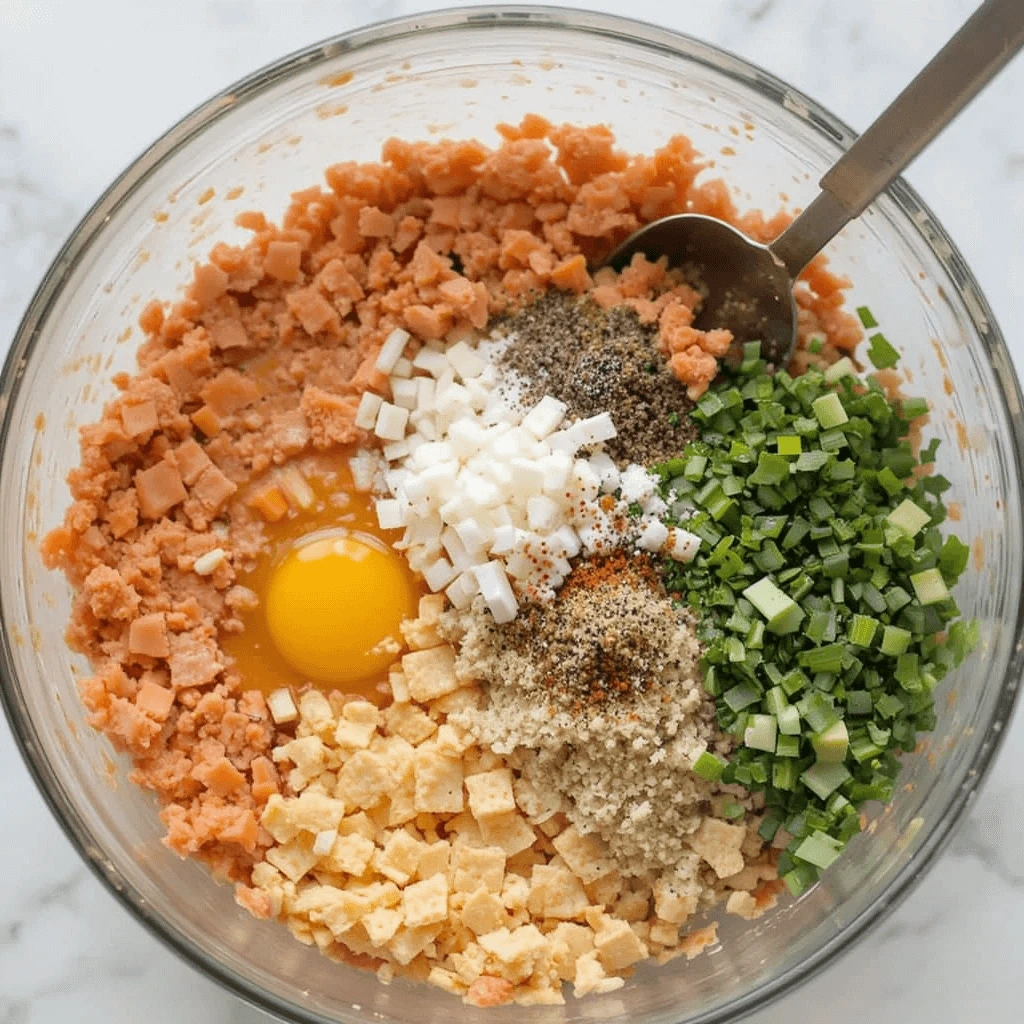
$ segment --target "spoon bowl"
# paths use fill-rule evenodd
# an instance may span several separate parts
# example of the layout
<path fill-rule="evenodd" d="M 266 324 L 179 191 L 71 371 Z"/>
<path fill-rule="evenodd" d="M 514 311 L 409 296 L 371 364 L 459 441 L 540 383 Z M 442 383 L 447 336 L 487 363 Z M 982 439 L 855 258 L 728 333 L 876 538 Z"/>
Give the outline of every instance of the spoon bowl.
<path fill-rule="evenodd" d="M 761 342 L 763 358 L 779 367 L 785 363 L 795 343 L 797 315 L 789 270 L 768 246 L 755 241 L 724 221 L 700 214 L 676 214 L 654 221 L 633 233 L 614 251 L 607 264 L 618 270 L 628 265 L 635 254 L 641 253 L 651 260 L 667 255 L 670 266 L 682 267 L 690 280 L 702 293 L 703 301 L 694 322 L 694 327 L 703 330 L 726 327 L 732 331 L 736 345 L 756 340 Z"/>

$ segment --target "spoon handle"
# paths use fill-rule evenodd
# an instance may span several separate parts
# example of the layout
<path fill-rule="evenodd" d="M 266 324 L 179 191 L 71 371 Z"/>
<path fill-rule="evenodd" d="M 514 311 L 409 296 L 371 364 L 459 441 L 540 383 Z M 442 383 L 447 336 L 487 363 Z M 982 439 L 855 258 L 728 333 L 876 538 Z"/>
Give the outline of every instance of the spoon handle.
<path fill-rule="evenodd" d="M 820 180 L 822 192 L 770 247 L 793 277 L 852 219 L 859 215 L 1012 58 L 1024 44 L 1024 0 L 985 0 L 952 38 Z"/>

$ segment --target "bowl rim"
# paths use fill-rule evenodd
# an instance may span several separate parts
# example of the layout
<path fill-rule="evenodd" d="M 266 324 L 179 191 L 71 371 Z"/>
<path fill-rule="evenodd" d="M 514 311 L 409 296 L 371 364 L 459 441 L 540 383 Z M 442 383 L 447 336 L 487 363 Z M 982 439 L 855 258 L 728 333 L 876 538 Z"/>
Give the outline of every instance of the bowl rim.
<path fill-rule="evenodd" d="M 159 167 L 228 112 L 257 97 L 276 84 L 323 63 L 413 35 L 451 33 L 466 29 L 524 27 L 601 37 L 704 65 L 775 101 L 835 143 L 848 147 L 858 135 L 816 101 L 753 63 L 686 34 L 632 18 L 552 5 L 503 4 L 439 9 L 369 24 L 304 47 L 247 75 L 196 107 L 147 147 L 99 197 L 74 228 L 45 273 L 20 322 L 0 374 L 0 465 L 12 430 L 12 414 L 26 368 L 66 277 L 76 268 L 102 233 L 109 216 L 132 196 Z M 987 735 L 963 781 L 923 847 L 854 920 L 806 958 L 757 989 L 690 1019 L 689 1024 L 720 1024 L 742 1018 L 792 992 L 838 958 L 894 911 L 917 885 L 949 843 L 982 784 L 1004 740 L 1015 709 L 1024 662 L 1024 604 L 1019 603 L 1014 647 Z M 64 792 L 59 778 L 42 756 L 35 727 L 20 705 L 8 632 L 0 628 L 0 699 L 21 756 L 49 809 L 78 854 L 120 904 L 153 935 L 180 958 L 247 1003 L 280 1019 L 310 1024 L 331 1024 L 326 1017 L 253 984 L 210 956 L 152 912 L 92 839 L 91 831 Z M 1024 480 L 1024 396 L 1003 337 L 989 305 L 958 249 L 918 194 L 900 177 L 885 191 L 965 296 L 969 319 L 989 359 L 1008 420 L 1018 480 Z"/>

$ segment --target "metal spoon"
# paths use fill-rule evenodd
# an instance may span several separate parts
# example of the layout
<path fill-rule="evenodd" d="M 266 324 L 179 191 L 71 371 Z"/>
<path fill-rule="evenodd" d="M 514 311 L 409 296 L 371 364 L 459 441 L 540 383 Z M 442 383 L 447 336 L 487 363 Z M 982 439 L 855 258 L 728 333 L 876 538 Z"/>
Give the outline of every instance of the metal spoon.
<path fill-rule="evenodd" d="M 723 221 L 699 214 L 678 214 L 662 218 L 637 230 L 616 249 L 607 263 L 620 270 L 638 251 L 653 259 L 665 254 L 673 265 L 690 264 L 709 291 L 694 324 L 699 328 L 725 327 L 732 330 L 737 341 L 761 340 L 765 357 L 779 366 L 786 362 L 796 341 L 796 307 L 792 292 L 795 278 L 808 263 L 850 220 L 857 217 L 901 172 L 1024 45 L 1024 0 L 986 0 L 922 71 L 820 180 L 821 193 L 770 246 L 758 243 Z"/>

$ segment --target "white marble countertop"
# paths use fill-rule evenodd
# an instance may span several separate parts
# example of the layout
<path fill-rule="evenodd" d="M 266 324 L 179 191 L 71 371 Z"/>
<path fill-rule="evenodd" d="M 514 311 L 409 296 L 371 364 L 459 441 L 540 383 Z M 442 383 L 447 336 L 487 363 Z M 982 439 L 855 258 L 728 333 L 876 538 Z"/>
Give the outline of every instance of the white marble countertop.
<path fill-rule="evenodd" d="M 417 0 L 186 0 L 163 4 L 133 0 L 0 0 L 0 357 L 39 277 L 80 214 L 102 189 L 153 137 L 213 92 L 275 57 L 358 24 L 438 5 Z M 1021 1020 L 1021 949 L 1024 944 L 1024 816 L 1014 780 L 1024 774 L 1024 719 L 1018 719 L 971 817 L 936 868 L 881 930 L 804 988 L 752 1018 L 757 1024 L 814 1019 L 822 1024 L 857 1019 L 910 1024 L 947 1020 L 1013 1022 Z M 0 1024 L 126 1024 L 144 1019 L 150 1024 L 252 1024 L 269 1019 L 232 998 L 179 961 L 122 911 L 83 866 L 54 823 L 24 769 L 5 723 L 0 723 L 0 831 L 5 836 L 0 906 Z M 766 67 L 811 94 L 856 128 L 865 126 L 976 5 L 970 0 L 867 0 L 842 6 L 831 0 L 631 0 L 630 14 L 706 38 Z M 1024 227 L 1024 128 L 1018 99 L 1024 94 L 1023 57 L 998 80 L 908 174 L 960 246 L 996 311 L 1017 363 L 1024 370 L 1024 263 L 1016 255 Z M 616 0 L 589 0 L 583 7 L 622 11 Z"/>

